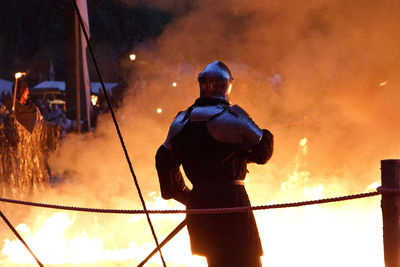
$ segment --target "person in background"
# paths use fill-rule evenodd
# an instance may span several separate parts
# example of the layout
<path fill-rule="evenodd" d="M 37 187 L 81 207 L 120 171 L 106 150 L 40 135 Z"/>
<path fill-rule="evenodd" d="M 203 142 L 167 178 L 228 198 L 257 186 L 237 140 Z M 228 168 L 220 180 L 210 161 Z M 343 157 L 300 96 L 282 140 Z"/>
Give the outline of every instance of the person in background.
<path fill-rule="evenodd" d="M 74 130 L 74 128 L 73 124 L 71 120 L 67 118 L 65 113 L 62 113 L 61 118 L 59 123 L 60 129 L 60 138 L 63 138 L 67 135 L 66 134 Z"/>
<path fill-rule="evenodd" d="M 1 159 L 0 178 L 0 195 L 4 196 L 20 198 L 28 198 L 36 195 L 47 186 L 50 179 L 50 170 L 48 164 L 49 156 L 51 152 L 56 150 L 59 132 L 58 126 L 45 121 L 38 108 L 30 100 L 28 83 L 22 78 L 18 80 L 17 86 L 13 85 L 13 97 L 9 97 L 0 109 L 0 134 L 2 138 L 0 145 L 0 149 L 2 153 Z"/>
<path fill-rule="evenodd" d="M 189 107 L 185 111 L 178 113 L 171 125 L 166 140 L 159 148 L 156 154 L 156 167 L 163 199 L 174 199 L 184 204 L 189 209 L 244 207 L 251 206 L 244 184 L 248 163 L 265 164 L 271 157 L 273 150 L 273 136 L 267 129 L 260 129 L 245 111 L 237 105 L 230 105 L 229 98 L 232 87 L 233 79 L 230 71 L 226 65 L 220 61 L 215 61 L 206 66 L 198 77 L 200 88 L 200 97 Z M 189 234 L 192 253 L 206 257 L 209 267 L 250 267 L 261 266 L 260 256 L 263 252 L 254 216 L 252 211 L 238 213 L 212 214 L 188 214 L 186 220 Z M 181 164 L 187 177 L 193 185 L 192 191 L 187 187 L 180 170 Z"/>
<path fill-rule="evenodd" d="M 59 124 L 61 117 L 63 113 L 60 108 L 59 108 L 57 104 L 52 104 L 50 108 L 50 113 L 48 114 L 47 121 L 48 121 L 55 124 Z"/>

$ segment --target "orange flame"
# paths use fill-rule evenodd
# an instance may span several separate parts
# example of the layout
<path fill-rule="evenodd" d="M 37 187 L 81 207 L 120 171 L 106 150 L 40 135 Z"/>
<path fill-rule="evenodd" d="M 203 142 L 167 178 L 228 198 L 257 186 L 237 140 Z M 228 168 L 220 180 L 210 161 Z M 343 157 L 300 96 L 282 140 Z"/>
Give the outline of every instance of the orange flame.
<path fill-rule="evenodd" d="M 260 211 L 255 212 L 256 218 L 265 255 L 261 258 L 264 266 L 286 267 L 291 266 L 353 266 L 384 267 L 383 258 L 381 214 L 379 207 L 379 199 L 372 198 L 348 202 L 309 206 L 297 208 Z M 132 235 L 134 239 L 126 242 L 119 241 L 98 231 L 90 231 L 100 227 L 105 221 L 97 220 L 93 224 L 82 227 L 77 223 L 80 213 L 57 212 L 47 216 L 38 216 L 33 229 L 24 224 L 17 225 L 17 229 L 41 261 L 45 264 L 54 264 L 58 266 L 78 266 L 90 264 L 90 266 L 136 266 L 155 246 L 148 231 L 145 217 L 141 215 L 132 215 L 127 218 L 116 217 L 117 222 L 106 226 L 112 237 L 117 232 Z M 304 138 L 299 141 L 298 150 L 292 165 L 292 169 L 287 171 L 287 180 L 281 184 L 281 191 L 275 194 L 273 203 L 288 202 L 288 199 L 299 197 L 298 201 L 323 198 L 327 194 L 342 194 L 340 186 L 330 183 L 326 185 L 310 183 L 312 174 L 307 168 L 308 139 Z M 207 266 L 205 258 L 191 255 L 188 233 L 184 229 L 162 250 L 168 266 L 188 266 L 203 267 Z M 31 256 L 17 239 L 5 239 L 1 253 L 7 258 L 1 262 L 3 266 L 14 264 L 36 265 Z M 160 240 L 176 226 L 185 216 L 181 215 L 150 215 Z M 173 201 L 164 201 L 158 193 L 152 191 L 146 204 L 149 209 L 184 209 L 182 205 Z M 255 181 L 264 174 L 251 172 L 247 182 L 250 196 L 254 193 L 253 186 L 260 186 Z M 159 256 L 155 255 L 148 263 L 149 267 L 162 266 Z M 373 189 L 377 182 L 367 187 Z M 109 242 L 116 244 L 111 244 L 111 248 L 106 247 Z M 255 202 L 265 200 L 255 198 Z M 325 179 L 335 180 L 334 176 Z"/>

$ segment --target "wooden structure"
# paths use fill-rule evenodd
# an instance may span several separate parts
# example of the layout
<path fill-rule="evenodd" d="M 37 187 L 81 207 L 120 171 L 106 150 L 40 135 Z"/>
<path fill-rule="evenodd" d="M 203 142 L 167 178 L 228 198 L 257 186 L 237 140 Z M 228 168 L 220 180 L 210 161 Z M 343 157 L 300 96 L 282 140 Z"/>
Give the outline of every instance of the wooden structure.
<path fill-rule="evenodd" d="M 400 186 L 400 159 L 388 159 L 381 161 L 382 197 L 381 203 L 383 222 L 383 232 L 384 254 L 385 267 L 400 267 L 400 196 L 399 192 Z"/>

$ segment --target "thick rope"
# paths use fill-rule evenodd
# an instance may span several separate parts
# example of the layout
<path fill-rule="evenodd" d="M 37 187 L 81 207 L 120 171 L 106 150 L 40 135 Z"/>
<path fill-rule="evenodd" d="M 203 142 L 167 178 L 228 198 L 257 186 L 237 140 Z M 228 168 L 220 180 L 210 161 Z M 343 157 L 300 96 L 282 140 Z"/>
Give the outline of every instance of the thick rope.
<path fill-rule="evenodd" d="M 138 192 L 143 209 L 146 214 L 147 220 L 149 225 L 157 247 L 159 251 L 162 262 L 164 267 L 166 267 L 166 264 L 162 254 L 156 234 L 149 215 L 147 211 L 146 205 L 138 183 L 137 178 L 134 172 L 130 158 L 126 147 L 115 115 L 109 98 L 96 60 L 90 43 L 89 38 L 78 7 L 76 3 L 76 0 L 72 0 L 79 19 L 80 24 L 86 40 L 93 62 L 99 79 L 102 86 L 102 89 L 109 108 L 111 113 L 114 124 L 118 134 L 125 156 L 137 190 Z"/>
<path fill-rule="evenodd" d="M 4 212 L 0 211 L 0 215 L 5 222 L 12 231 L 33 257 L 38 264 L 38 265 L 42 267 L 44 266 L 35 255 L 26 243 L 21 236 L 13 226 L 3 213 Z"/>
<path fill-rule="evenodd" d="M 0 202 L 4 202 L 23 205 L 31 206 L 54 209 L 74 211 L 97 213 L 124 214 L 210 214 L 233 213 L 261 210 L 285 208 L 295 207 L 319 204 L 329 203 L 376 196 L 381 194 L 381 192 L 372 192 L 356 194 L 338 197 L 307 201 L 276 204 L 254 206 L 242 207 L 221 208 L 203 209 L 172 210 L 143 210 L 107 209 L 91 208 L 57 205 L 40 203 L 17 200 L 2 198 L 0 198 Z"/>

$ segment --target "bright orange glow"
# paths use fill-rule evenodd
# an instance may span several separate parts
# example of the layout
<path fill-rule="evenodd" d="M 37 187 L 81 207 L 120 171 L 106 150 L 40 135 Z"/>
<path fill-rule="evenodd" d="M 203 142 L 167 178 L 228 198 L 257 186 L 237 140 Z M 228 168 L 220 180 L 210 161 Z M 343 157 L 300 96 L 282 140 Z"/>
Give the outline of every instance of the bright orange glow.
<path fill-rule="evenodd" d="M 327 266 L 337 266 L 338 260 L 334 257 L 328 261 L 323 251 L 335 251 L 340 243 L 340 258 L 345 258 L 349 266 L 359 266 L 360 257 L 354 257 L 354 244 L 357 243 L 357 251 L 375 256 L 369 258 L 369 263 L 363 262 L 362 266 L 373 267 L 383 267 L 383 253 L 379 201 L 378 197 L 369 199 L 285 209 L 256 211 L 255 215 L 264 249 L 262 260 L 264 266 L 286 267 L 291 266 L 305 266 L 298 261 L 312 267 Z M 107 266 L 137 266 L 155 246 L 148 231 L 147 222 L 144 215 L 131 215 L 127 217 L 123 215 L 89 215 L 96 218 L 94 222 L 83 225 L 79 223 L 82 213 L 68 212 L 55 212 L 47 216 L 38 215 L 34 226 L 18 225 L 17 229 L 41 261 L 45 264 L 53 264 L 61 267 L 86 265 L 102 267 Z M 246 185 L 253 201 L 253 205 L 279 203 L 317 199 L 344 194 L 342 186 L 331 183 L 337 178 L 329 175 L 323 179 L 331 181 L 326 183 L 311 183 L 313 174 L 309 169 L 307 160 L 309 143 L 313 141 L 303 137 L 298 143 L 297 152 L 293 161 L 287 167 L 280 190 L 274 193 L 273 202 L 266 203 L 265 193 L 255 194 L 260 188 L 259 180 L 265 180 L 265 169 L 256 172 L 256 166 L 251 166 Z M 191 255 L 189 237 L 185 228 L 165 246 L 162 250 L 168 266 L 182 266 L 207 267 L 206 258 Z M 12 236 L 5 239 L 1 252 L 5 260 L 0 262 L 5 266 L 9 263 L 35 266 L 35 261 L 17 239 Z M 181 214 L 173 215 L 150 215 L 159 239 L 163 239 L 185 216 Z M 147 209 L 183 209 L 184 206 L 172 200 L 163 200 L 158 192 L 152 192 L 146 196 Z M 162 267 L 159 255 L 155 255 L 146 266 L 153 267 Z M 117 239 L 120 234 L 130 236 L 126 242 Z M 378 184 L 377 182 L 368 186 L 365 191 L 373 190 Z M 268 186 L 261 186 L 263 191 L 270 194 Z M 267 169 L 275 169 L 272 163 Z M 366 238 L 368 242 L 356 242 Z M 347 238 L 343 243 L 343 236 Z"/>
<path fill-rule="evenodd" d="M 26 104 L 26 103 L 29 98 L 29 93 L 30 95 L 29 88 L 25 88 L 25 89 L 21 96 L 20 103 L 22 104 Z"/>
<path fill-rule="evenodd" d="M 162 113 L 162 109 L 161 108 L 157 108 L 157 113 L 160 114 Z"/>
<path fill-rule="evenodd" d="M 177 85 L 176 81 L 175 83 L 174 81 L 172 84 L 173 87 L 176 87 Z"/>
<path fill-rule="evenodd" d="M 136 55 L 134 54 L 130 54 L 129 57 L 131 61 L 135 61 L 136 59 Z"/>

